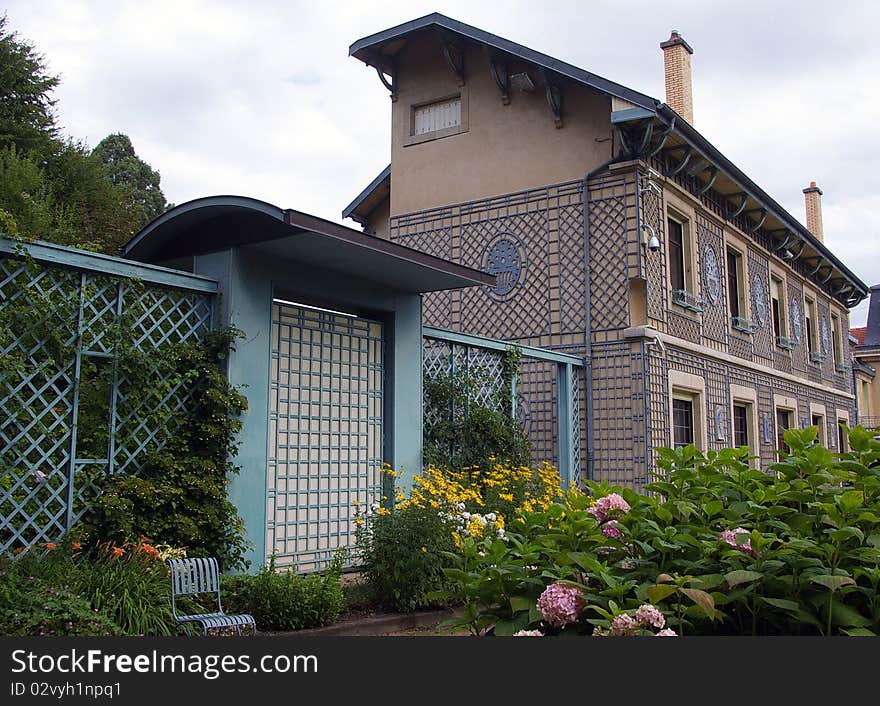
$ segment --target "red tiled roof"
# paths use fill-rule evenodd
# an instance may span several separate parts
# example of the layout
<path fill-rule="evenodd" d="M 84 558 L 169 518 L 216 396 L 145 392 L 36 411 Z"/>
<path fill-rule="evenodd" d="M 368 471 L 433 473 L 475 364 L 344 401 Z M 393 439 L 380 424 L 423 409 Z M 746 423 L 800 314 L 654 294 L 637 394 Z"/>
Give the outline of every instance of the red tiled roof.
<path fill-rule="evenodd" d="M 858 328 L 854 328 L 850 329 L 850 334 L 858 340 L 858 345 L 860 346 L 864 344 L 864 341 L 867 327 L 862 327 Z"/>

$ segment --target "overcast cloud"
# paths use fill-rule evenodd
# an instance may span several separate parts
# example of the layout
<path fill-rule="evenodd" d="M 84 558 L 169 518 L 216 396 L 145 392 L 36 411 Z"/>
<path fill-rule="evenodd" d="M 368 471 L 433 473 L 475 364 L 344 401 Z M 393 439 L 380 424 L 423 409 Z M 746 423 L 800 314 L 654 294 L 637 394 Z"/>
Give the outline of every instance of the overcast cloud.
<path fill-rule="evenodd" d="M 563 60 L 657 98 L 664 99 L 661 43 L 677 28 L 694 49 L 693 68 L 695 126 L 718 148 L 799 220 L 804 221 L 803 190 L 814 179 L 823 190 L 825 242 L 867 285 L 880 283 L 880 231 L 875 220 L 880 212 L 880 135 L 873 124 L 880 112 L 880 95 L 875 89 L 880 68 L 880 47 L 874 34 L 880 23 L 880 3 L 818 0 L 722 3 L 667 0 L 661 3 L 559 0 L 547 6 L 516 0 L 502 2 L 387 0 L 381 3 L 160 0 L 6 0 L 9 26 L 36 45 L 63 80 L 57 91 L 59 121 L 67 133 L 94 145 L 112 131 L 129 134 L 139 155 L 160 171 L 166 198 L 175 203 L 214 194 L 246 195 L 341 222 L 340 211 L 390 160 L 390 101 L 373 70 L 347 55 L 348 46 L 357 39 L 435 10 Z M 865 325 L 866 302 L 852 311 L 851 325 Z"/>

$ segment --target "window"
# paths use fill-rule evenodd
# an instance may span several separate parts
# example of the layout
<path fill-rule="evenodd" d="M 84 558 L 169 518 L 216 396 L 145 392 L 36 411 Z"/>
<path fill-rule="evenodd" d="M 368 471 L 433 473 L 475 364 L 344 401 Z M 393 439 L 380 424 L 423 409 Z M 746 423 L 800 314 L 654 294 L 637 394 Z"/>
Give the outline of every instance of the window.
<path fill-rule="evenodd" d="M 770 293 L 773 327 L 776 344 L 777 346 L 786 350 L 790 350 L 794 347 L 795 341 L 791 338 L 785 335 L 788 329 L 787 322 L 787 314 L 785 302 L 785 289 L 783 280 L 775 276 L 771 276 Z"/>
<path fill-rule="evenodd" d="M 791 451 L 784 441 L 784 431 L 791 428 L 791 422 L 793 414 L 791 410 L 776 409 L 776 423 L 777 449 L 787 454 Z M 780 453 L 779 458 L 782 459 L 782 453 Z"/>
<path fill-rule="evenodd" d="M 695 443 L 694 407 L 693 398 L 679 398 L 677 397 L 673 399 L 673 446 L 677 448 Z"/>
<path fill-rule="evenodd" d="M 733 442 L 735 447 L 746 446 L 750 446 L 749 429 L 749 411 L 747 405 L 739 403 L 734 403 L 733 408 Z"/>
<path fill-rule="evenodd" d="M 811 425 L 817 427 L 818 433 L 817 441 L 821 444 L 825 445 L 825 433 L 824 416 L 817 414 L 811 414 Z"/>
<path fill-rule="evenodd" d="M 407 146 L 462 133 L 468 131 L 468 102 L 466 89 L 462 88 L 462 93 L 419 103 L 412 104 L 410 110 L 409 123 L 403 136 L 403 144 Z"/>
<path fill-rule="evenodd" d="M 667 222 L 669 249 L 670 267 L 670 282 L 673 290 L 686 290 L 685 281 L 685 261 L 684 238 L 684 228 L 683 224 L 669 217 Z"/>
<path fill-rule="evenodd" d="M 413 117 L 412 134 L 417 136 L 438 132 L 452 128 L 457 128 L 461 126 L 461 96 L 444 100 L 413 107 Z"/>
<path fill-rule="evenodd" d="M 838 450 L 841 454 L 848 450 L 848 440 L 845 425 L 847 424 L 847 420 L 839 418 L 837 421 L 838 445 Z"/>
<path fill-rule="evenodd" d="M 807 349 L 809 354 L 812 355 L 815 349 L 815 331 L 814 333 L 815 315 L 814 310 L 815 308 L 815 304 L 813 300 L 808 297 L 805 300 L 805 322 Z"/>
<path fill-rule="evenodd" d="M 831 314 L 831 321 L 832 349 L 833 360 L 835 368 L 838 372 L 842 371 L 844 365 L 841 351 L 840 322 L 839 317 L 835 314 Z"/>
<path fill-rule="evenodd" d="M 727 262 L 728 298 L 731 316 L 735 318 L 741 317 L 744 313 L 744 308 L 741 301 L 741 293 L 744 288 L 741 285 L 742 268 L 741 263 L 741 256 L 738 252 L 728 249 L 727 254 Z"/>
<path fill-rule="evenodd" d="M 864 416 L 868 416 L 870 409 L 870 383 L 865 380 L 860 380 L 861 396 L 860 413 Z"/>

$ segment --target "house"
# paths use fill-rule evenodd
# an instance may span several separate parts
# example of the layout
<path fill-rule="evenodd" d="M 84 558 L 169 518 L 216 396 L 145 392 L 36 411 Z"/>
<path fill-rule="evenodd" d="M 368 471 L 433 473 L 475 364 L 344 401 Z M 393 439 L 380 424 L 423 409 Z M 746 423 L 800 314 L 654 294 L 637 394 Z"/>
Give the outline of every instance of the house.
<path fill-rule="evenodd" d="M 877 375 L 877 370 L 880 365 L 880 285 L 873 285 L 871 290 L 867 323 L 865 327 L 851 329 L 849 337 L 853 359 L 853 380 L 857 405 L 857 421 L 867 428 L 880 427 L 880 379 Z"/>
<path fill-rule="evenodd" d="M 845 356 L 848 309 L 866 297 L 869 289 L 823 243 L 821 191 L 813 181 L 805 190 L 806 228 L 694 127 L 690 45 L 675 31 L 662 43 L 667 95 L 663 102 L 529 48 L 436 13 L 359 39 L 348 53 L 373 68 L 392 101 L 390 165 L 342 211 L 375 236 L 496 275 L 496 284 L 424 295 L 425 324 L 563 351 L 585 359 L 581 439 L 582 474 L 640 488 L 653 470 L 656 447 L 694 443 L 703 450 L 746 445 L 763 466 L 775 460 L 786 427 L 817 425 L 821 441 L 836 450 L 846 444 L 840 425 L 856 417 L 849 356 Z M 555 383 L 540 371 L 523 371 L 520 389 L 537 440 L 544 437 L 553 420 L 539 419 Z M 550 458 L 554 449 L 538 443 L 539 453 Z"/>

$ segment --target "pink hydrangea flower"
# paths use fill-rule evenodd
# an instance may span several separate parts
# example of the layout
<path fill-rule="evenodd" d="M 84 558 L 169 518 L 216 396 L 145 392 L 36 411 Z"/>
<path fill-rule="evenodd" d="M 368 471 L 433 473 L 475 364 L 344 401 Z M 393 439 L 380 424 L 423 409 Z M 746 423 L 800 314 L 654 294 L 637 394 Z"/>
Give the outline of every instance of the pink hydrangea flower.
<path fill-rule="evenodd" d="M 655 636 L 664 637 L 678 637 L 677 633 L 671 629 L 667 628 L 659 631 Z"/>
<path fill-rule="evenodd" d="M 606 538 L 621 539 L 624 537 L 623 532 L 618 527 L 619 523 L 615 520 L 610 520 L 602 525 L 601 532 Z"/>
<path fill-rule="evenodd" d="M 38 484 L 45 480 L 47 476 L 45 473 L 39 470 L 33 470 L 33 474 L 35 478 L 35 482 Z"/>
<path fill-rule="evenodd" d="M 741 551 L 754 557 L 756 555 L 750 544 L 750 539 L 739 545 L 736 540 L 736 536 L 740 534 L 750 534 L 750 531 L 744 528 L 739 528 L 739 527 L 732 530 L 725 530 L 719 533 L 719 538 L 725 543 Z"/>
<path fill-rule="evenodd" d="M 639 628 L 638 622 L 629 614 L 619 614 L 613 619 L 611 624 L 610 633 L 613 636 L 625 636 L 629 635 Z"/>
<path fill-rule="evenodd" d="M 613 493 L 597 499 L 596 503 L 586 510 L 595 517 L 600 524 L 606 521 L 613 515 L 624 514 L 630 511 L 631 507 L 622 496 L 616 493 Z"/>
<path fill-rule="evenodd" d="M 547 587 L 537 601 L 537 606 L 546 622 L 558 628 L 575 622 L 585 603 L 582 595 L 578 589 L 561 583 L 554 583 Z"/>
<path fill-rule="evenodd" d="M 642 626 L 658 628 L 664 628 L 666 620 L 661 611 L 651 604 L 644 604 L 632 613 L 632 617 Z"/>

